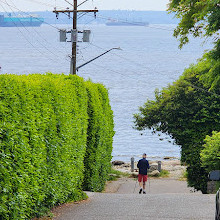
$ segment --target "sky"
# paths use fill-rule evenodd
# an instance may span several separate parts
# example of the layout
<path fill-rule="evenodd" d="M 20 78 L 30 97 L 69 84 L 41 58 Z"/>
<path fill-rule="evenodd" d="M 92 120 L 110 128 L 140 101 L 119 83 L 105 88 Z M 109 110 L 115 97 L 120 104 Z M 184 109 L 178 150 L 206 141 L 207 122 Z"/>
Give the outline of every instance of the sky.
<path fill-rule="evenodd" d="M 84 9 L 92 9 L 96 7 L 100 10 L 119 10 L 117 9 L 124 10 L 142 10 L 161 11 L 165 11 L 167 7 L 169 0 L 87 0 L 89 1 L 79 8 Z M 56 6 L 63 9 L 70 6 L 66 1 L 73 2 L 73 0 L 0 0 L 0 11 L 3 11 L 1 6 L 2 6 L 8 11 L 10 11 L 10 6 L 14 11 L 16 7 L 20 10 L 25 11 L 38 11 L 53 10 L 56 4 Z M 79 3 L 83 2 L 83 0 L 78 0 Z"/>

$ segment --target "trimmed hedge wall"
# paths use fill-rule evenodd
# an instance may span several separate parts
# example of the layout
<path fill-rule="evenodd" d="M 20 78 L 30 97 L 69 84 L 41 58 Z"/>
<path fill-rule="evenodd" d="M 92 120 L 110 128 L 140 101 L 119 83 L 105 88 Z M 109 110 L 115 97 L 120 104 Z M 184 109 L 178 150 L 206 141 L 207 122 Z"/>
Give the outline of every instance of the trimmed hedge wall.
<path fill-rule="evenodd" d="M 92 191 L 101 191 L 103 190 L 111 167 L 110 162 L 111 160 L 112 144 L 114 133 L 113 113 L 110 106 L 107 92 L 105 88 L 101 85 L 97 86 L 90 82 L 87 82 L 87 91 L 89 99 L 88 104 L 88 111 L 89 119 L 87 141 L 87 146 L 86 154 L 84 162 L 85 166 L 85 172 L 84 189 Z"/>
<path fill-rule="evenodd" d="M 39 216 L 55 205 L 69 201 L 74 201 L 86 198 L 81 187 L 90 188 L 96 191 L 103 188 L 108 173 L 112 149 L 113 125 L 113 115 L 109 104 L 107 91 L 102 85 L 89 82 L 85 82 L 82 78 L 75 76 L 56 75 L 50 74 L 43 75 L 37 74 L 30 75 L 0 75 L 0 219 L 30 219 L 35 216 Z M 92 148 L 95 155 L 96 167 L 90 157 L 85 156 Z M 90 170 L 91 176 L 83 177 L 86 173 L 84 166 Z M 91 180 L 94 187 L 91 188 L 84 180 Z M 103 132 L 97 132 L 97 117 L 101 122 L 98 129 Z M 92 109 L 96 109 L 96 115 L 92 114 Z M 112 124 L 106 127 L 106 123 Z M 99 178 L 98 183 L 94 182 Z"/>

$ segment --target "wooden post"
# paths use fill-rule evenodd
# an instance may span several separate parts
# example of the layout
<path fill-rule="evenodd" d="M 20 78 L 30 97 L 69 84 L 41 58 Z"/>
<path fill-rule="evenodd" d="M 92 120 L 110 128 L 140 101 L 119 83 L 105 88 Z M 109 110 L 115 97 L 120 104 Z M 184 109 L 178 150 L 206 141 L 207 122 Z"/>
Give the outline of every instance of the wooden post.
<path fill-rule="evenodd" d="M 134 172 L 134 157 L 132 157 L 131 160 L 131 172 Z"/>
<path fill-rule="evenodd" d="M 158 161 L 158 170 L 160 173 L 162 168 L 160 167 L 162 166 L 162 162 L 160 161 Z"/>

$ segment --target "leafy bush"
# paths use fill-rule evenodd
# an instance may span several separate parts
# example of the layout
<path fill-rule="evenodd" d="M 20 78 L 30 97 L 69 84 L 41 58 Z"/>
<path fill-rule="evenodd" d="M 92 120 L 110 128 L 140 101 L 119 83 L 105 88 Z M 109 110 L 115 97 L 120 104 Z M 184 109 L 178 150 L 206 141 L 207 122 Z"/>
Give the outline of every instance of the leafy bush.
<path fill-rule="evenodd" d="M 87 150 L 87 135 L 93 132 L 90 127 L 90 133 L 87 133 L 88 125 L 95 128 L 92 119 L 88 119 L 88 103 L 93 106 L 98 105 L 97 115 L 99 110 L 103 112 L 99 107 L 103 105 L 108 106 L 108 111 L 112 111 L 109 105 L 105 103 L 108 99 L 100 101 L 101 104 L 95 103 L 96 99 L 92 100 L 87 91 L 88 83 L 98 92 L 101 85 L 84 82 L 82 78 L 75 76 L 56 75 L 50 74 L 43 75 L 37 74 L 31 75 L 0 75 L 0 188 L 0 219 L 30 219 L 35 216 L 39 216 L 53 206 L 70 200 L 75 201 L 85 198 L 82 188 L 84 177 L 84 157 Z M 104 158 L 111 158 L 111 151 L 110 140 L 99 138 L 97 135 L 109 136 L 104 132 L 108 131 L 100 126 L 99 128 L 103 132 L 96 135 L 94 141 L 96 145 L 96 139 L 103 141 L 96 148 L 105 156 L 99 160 L 100 156 L 95 157 L 97 166 L 93 166 L 91 160 L 91 173 L 95 172 L 99 173 L 101 168 L 109 170 L 104 167 L 108 162 L 102 163 Z M 106 114 L 102 113 L 102 125 L 109 120 L 104 118 Z M 99 180 L 102 185 L 105 178 Z M 107 91 L 103 88 L 103 90 L 107 96 Z M 90 163 L 86 165 L 90 168 Z M 105 151 L 108 145 L 108 151 Z"/>
<path fill-rule="evenodd" d="M 110 107 L 107 90 L 101 85 L 95 86 L 92 82 L 87 82 L 86 85 L 89 99 L 88 104 L 88 113 L 89 119 L 87 139 L 87 148 L 86 155 L 84 160 L 85 168 L 84 189 L 92 191 L 101 191 L 104 189 L 105 183 L 108 178 L 108 174 L 111 168 L 110 162 L 112 158 L 111 156 L 112 148 L 112 144 L 114 133 L 113 113 Z"/>
<path fill-rule="evenodd" d="M 201 156 L 202 164 L 206 168 L 208 172 L 212 170 L 220 170 L 220 132 L 213 132 L 212 136 L 207 136 L 205 140 L 205 143 L 204 148 L 201 152 Z"/>

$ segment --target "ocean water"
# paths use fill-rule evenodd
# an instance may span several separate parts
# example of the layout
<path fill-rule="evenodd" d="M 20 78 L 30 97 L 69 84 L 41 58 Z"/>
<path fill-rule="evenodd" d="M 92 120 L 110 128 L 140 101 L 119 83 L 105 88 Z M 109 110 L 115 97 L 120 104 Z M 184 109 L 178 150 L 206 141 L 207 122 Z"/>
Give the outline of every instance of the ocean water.
<path fill-rule="evenodd" d="M 102 82 L 109 90 L 111 104 L 114 112 L 115 128 L 116 133 L 114 138 L 113 151 L 113 160 L 120 160 L 129 161 L 133 155 L 136 159 L 143 153 L 146 152 L 150 158 L 161 159 L 165 156 L 176 157 L 180 157 L 180 147 L 173 144 L 173 141 L 168 137 L 164 135 L 153 135 L 150 130 L 140 132 L 133 129 L 134 124 L 133 114 L 138 112 L 138 108 L 144 104 L 146 100 L 154 98 L 154 92 L 156 88 L 160 89 L 175 81 L 190 64 L 195 63 L 197 59 L 201 57 L 204 51 L 213 47 L 210 42 L 203 43 L 202 39 L 191 39 L 190 44 L 186 45 L 182 50 L 178 50 L 178 41 L 172 36 L 175 25 L 151 25 L 148 27 L 108 27 L 104 25 L 85 25 L 79 26 L 79 30 L 88 29 L 92 30 L 91 43 L 78 43 L 78 65 L 82 64 L 91 59 L 99 55 L 109 49 L 119 47 L 123 50 L 114 50 L 102 57 L 80 69 L 78 74 L 86 79 L 91 79 L 95 82 Z M 60 26 L 54 25 L 54 27 L 44 25 L 39 28 L 34 27 L 24 28 L 0 28 L 0 61 L 1 73 L 13 73 L 17 74 L 40 73 L 50 72 L 69 74 L 69 55 L 71 52 L 71 43 L 60 43 L 58 28 L 71 28 L 64 25 Z"/>

